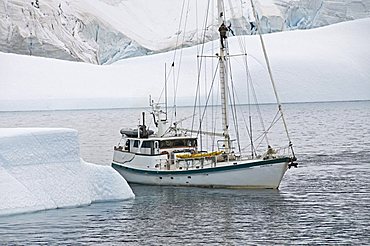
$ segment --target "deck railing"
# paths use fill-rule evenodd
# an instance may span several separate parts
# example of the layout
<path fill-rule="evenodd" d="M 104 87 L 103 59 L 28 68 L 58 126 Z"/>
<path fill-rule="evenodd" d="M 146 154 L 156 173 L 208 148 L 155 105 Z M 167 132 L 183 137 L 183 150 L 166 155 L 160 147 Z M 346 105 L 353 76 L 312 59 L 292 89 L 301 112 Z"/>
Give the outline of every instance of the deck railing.
<path fill-rule="evenodd" d="M 201 169 L 207 167 L 216 167 L 217 165 L 217 156 L 213 156 L 211 157 L 207 157 L 185 158 L 177 158 L 173 159 L 173 158 L 169 159 L 165 158 L 159 159 L 159 166 L 158 166 L 160 170 L 182 170 L 197 169 Z"/>
<path fill-rule="evenodd" d="M 215 156 L 210 156 L 182 158 L 169 158 L 171 159 L 164 158 L 158 159 L 158 166 L 159 170 L 180 170 L 199 169 L 216 167 L 219 162 L 230 162 L 237 165 L 236 161 L 243 160 L 252 160 L 251 156 L 246 156 L 244 157 L 236 155 L 224 155 L 219 161 L 218 158 L 223 155 L 213 155 Z M 274 149 L 274 153 L 269 155 L 267 153 L 258 156 L 252 159 L 257 159 L 261 158 L 265 159 L 275 158 L 281 156 L 287 156 L 291 155 L 289 147 L 282 147 L 280 148 Z"/>

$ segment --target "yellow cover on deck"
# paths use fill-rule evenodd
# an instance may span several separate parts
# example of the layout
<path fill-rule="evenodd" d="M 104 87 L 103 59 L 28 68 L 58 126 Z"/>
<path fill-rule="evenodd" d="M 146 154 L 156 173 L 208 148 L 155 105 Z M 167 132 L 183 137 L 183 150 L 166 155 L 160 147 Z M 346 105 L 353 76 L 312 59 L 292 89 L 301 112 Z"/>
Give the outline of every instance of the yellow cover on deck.
<path fill-rule="evenodd" d="M 194 158 L 211 157 L 219 155 L 223 153 L 223 151 L 217 151 L 213 152 L 201 153 L 188 154 L 184 154 L 176 155 L 177 158 L 188 159 Z"/>

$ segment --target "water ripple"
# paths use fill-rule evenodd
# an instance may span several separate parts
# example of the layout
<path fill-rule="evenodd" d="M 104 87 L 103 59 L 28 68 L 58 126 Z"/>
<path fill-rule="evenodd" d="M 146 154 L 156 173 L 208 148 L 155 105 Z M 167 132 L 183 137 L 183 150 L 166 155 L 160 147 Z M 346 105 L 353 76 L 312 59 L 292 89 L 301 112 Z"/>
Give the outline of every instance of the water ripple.
<path fill-rule="evenodd" d="M 370 102 L 353 103 L 299 104 L 288 105 L 287 115 L 290 128 L 293 134 L 300 166 L 296 169 L 290 169 L 284 178 L 279 191 L 275 190 L 237 190 L 161 187 L 132 185 L 137 199 L 130 201 L 94 204 L 87 207 L 52 210 L 0 218 L 0 245 L 51 245 L 55 244 L 78 245 L 251 245 L 324 244 L 347 245 L 369 245 L 370 211 L 370 126 Z M 80 132 L 82 156 L 89 161 L 100 163 L 109 163 L 112 153 L 111 147 L 119 140 L 118 129 L 126 124 L 116 120 L 117 115 L 124 115 L 134 123 L 141 110 L 137 109 L 123 110 L 61 111 L 47 113 L 37 112 L 0 113 L 0 126 L 60 126 L 76 128 Z M 182 115 L 187 115 L 192 109 L 185 109 Z M 86 128 L 85 122 L 90 122 L 90 129 Z"/>

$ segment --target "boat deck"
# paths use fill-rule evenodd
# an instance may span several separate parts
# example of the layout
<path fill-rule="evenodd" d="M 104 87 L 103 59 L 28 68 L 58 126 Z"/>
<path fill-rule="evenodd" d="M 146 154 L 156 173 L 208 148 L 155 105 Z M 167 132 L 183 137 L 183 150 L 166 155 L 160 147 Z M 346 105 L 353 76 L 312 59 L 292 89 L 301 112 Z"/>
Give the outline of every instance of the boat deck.
<path fill-rule="evenodd" d="M 196 158 L 176 160 L 168 166 L 169 160 L 164 158 L 161 163 L 155 168 L 145 168 L 145 170 L 156 171 L 185 171 L 200 170 L 207 169 L 228 167 L 249 164 L 253 167 L 255 163 L 267 162 L 271 161 L 274 162 L 274 160 L 289 159 L 286 157 L 280 156 L 282 157 L 277 157 L 269 159 L 257 158 L 259 159 L 252 159 L 246 158 L 235 160 L 223 161 L 219 161 L 215 158 L 210 159 L 210 158 L 204 159 L 206 158 Z M 135 165 L 130 165 L 124 164 L 128 167 L 135 168 Z"/>

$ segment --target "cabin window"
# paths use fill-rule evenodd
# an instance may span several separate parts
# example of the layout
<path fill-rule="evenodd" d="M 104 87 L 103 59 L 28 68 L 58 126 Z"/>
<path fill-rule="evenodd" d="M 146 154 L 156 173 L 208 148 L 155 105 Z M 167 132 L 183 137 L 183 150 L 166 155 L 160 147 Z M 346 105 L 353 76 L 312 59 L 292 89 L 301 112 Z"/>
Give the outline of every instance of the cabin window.
<path fill-rule="evenodd" d="M 170 140 L 163 140 L 165 141 L 160 141 L 160 148 L 172 148 L 172 141 Z"/>
<path fill-rule="evenodd" d="M 143 148 L 152 148 L 153 146 L 153 141 L 143 141 L 143 142 L 141 146 Z"/>
<path fill-rule="evenodd" d="M 192 147 L 197 147 L 197 139 L 192 139 L 190 140 L 189 140 Z"/>
<path fill-rule="evenodd" d="M 183 139 L 178 139 L 174 141 L 174 146 L 177 147 L 181 147 L 188 146 L 186 144 L 187 140 Z"/>
<path fill-rule="evenodd" d="M 141 145 L 141 149 L 142 153 L 146 154 L 150 154 L 152 155 L 154 154 L 154 150 L 153 145 L 154 147 L 154 142 L 152 141 L 143 141 Z"/>
<path fill-rule="evenodd" d="M 125 149 L 126 151 L 130 151 L 130 140 L 127 140 L 125 144 Z"/>
<path fill-rule="evenodd" d="M 133 147 L 134 147 L 138 148 L 139 146 L 139 140 L 134 140 L 134 142 Z"/>
<path fill-rule="evenodd" d="M 166 140 L 160 141 L 160 148 L 168 148 L 185 147 L 196 147 L 197 143 L 196 139 L 175 139 L 173 140 Z"/>

